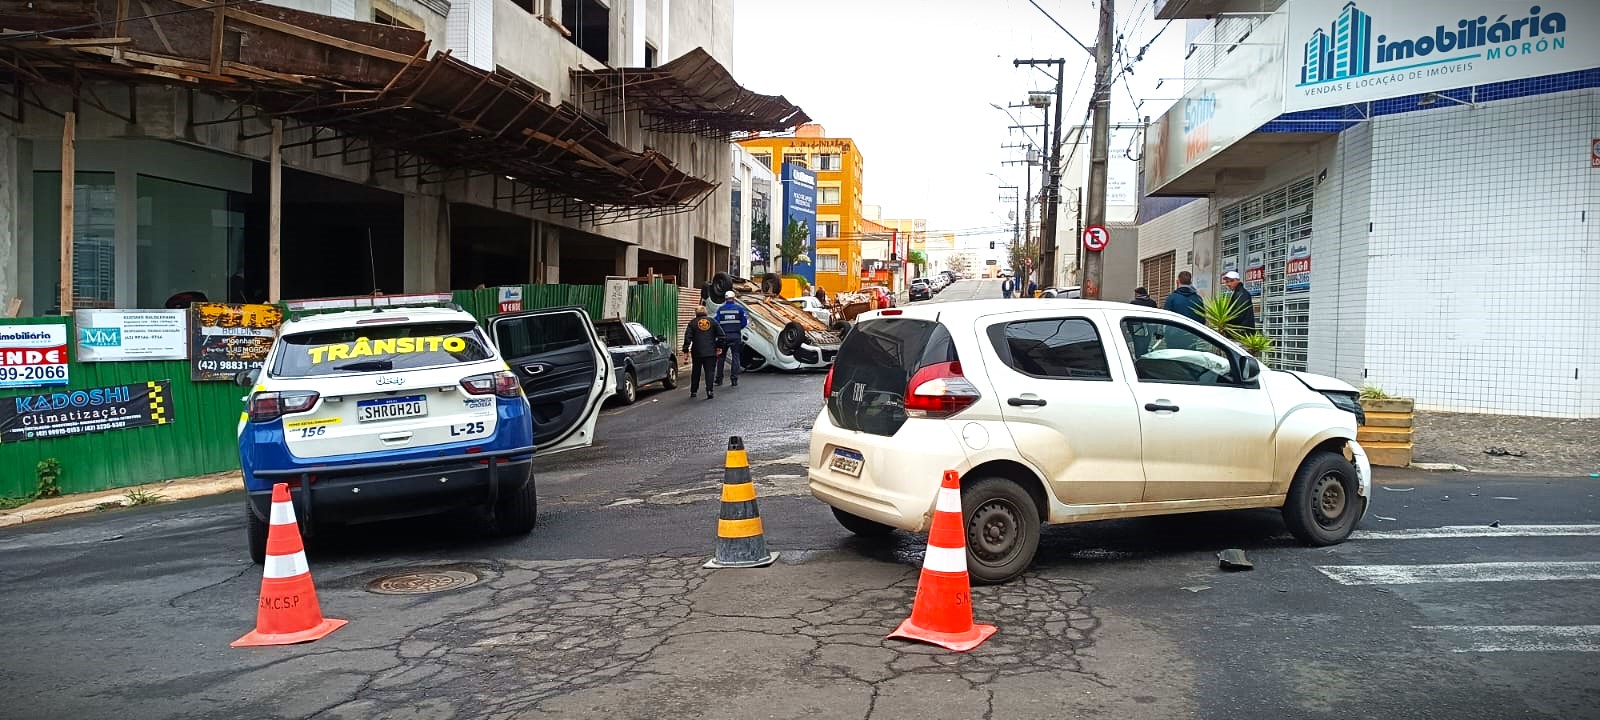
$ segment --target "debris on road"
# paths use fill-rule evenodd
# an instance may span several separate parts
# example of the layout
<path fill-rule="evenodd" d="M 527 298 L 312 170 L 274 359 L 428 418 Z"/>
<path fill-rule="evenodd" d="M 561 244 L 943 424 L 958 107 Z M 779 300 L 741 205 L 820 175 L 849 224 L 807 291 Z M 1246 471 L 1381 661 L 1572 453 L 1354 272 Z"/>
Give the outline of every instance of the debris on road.
<path fill-rule="evenodd" d="M 1392 492 L 1410 492 L 1414 490 L 1414 487 L 1401 488 L 1386 486 L 1380 486 L 1384 490 Z"/>
<path fill-rule="evenodd" d="M 1194 586 L 1183 586 L 1179 588 L 1192 593 L 1197 593 L 1211 589 L 1211 586 L 1199 585 Z"/>
<path fill-rule="evenodd" d="M 1494 521 L 1488 526 L 1492 528 L 1498 528 L 1502 524 L 1498 521 Z"/>
<path fill-rule="evenodd" d="M 1393 517 L 1389 517 L 1375 514 L 1372 516 L 1381 521 L 1398 521 L 1398 519 Z"/>
<path fill-rule="evenodd" d="M 1504 448 L 1496 447 L 1491 447 L 1484 450 L 1484 454 L 1494 457 L 1508 457 L 1523 458 L 1527 456 L 1527 452 L 1516 449 L 1508 450 Z"/>
<path fill-rule="evenodd" d="M 1221 569 L 1237 571 L 1253 569 L 1253 563 L 1247 559 L 1244 553 L 1241 549 L 1227 549 L 1218 553 Z"/>

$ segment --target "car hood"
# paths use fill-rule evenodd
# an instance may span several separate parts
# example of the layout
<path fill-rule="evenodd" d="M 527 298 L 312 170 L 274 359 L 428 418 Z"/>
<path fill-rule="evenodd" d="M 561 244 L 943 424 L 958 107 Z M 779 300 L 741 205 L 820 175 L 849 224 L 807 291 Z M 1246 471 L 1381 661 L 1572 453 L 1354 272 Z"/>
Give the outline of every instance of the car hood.
<path fill-rule="evenodd" d="M 1341 380 L 1328 376 L 1297 371 L 1285 371 L 1289 374 L 1294 376 L 1312 390 L 1320 392 L 1358 392 L 1355 387 Z"/>

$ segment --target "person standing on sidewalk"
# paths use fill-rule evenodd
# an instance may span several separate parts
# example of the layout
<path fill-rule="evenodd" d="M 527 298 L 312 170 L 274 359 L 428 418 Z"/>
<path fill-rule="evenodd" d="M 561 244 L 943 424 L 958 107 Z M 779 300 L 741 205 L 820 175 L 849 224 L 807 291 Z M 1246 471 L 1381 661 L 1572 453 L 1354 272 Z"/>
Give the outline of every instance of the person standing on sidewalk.
<path fill-rule="evenodd" d="M 1241 335 L 1248 335 L 1254 333 L 1257 328 L 1253 304 L 1253 296 L 1237 271 L 1229 271 L 1223 277 L 1223 281 L 1231 290 L 1231 301 L 1233 306 L 1237 311 L 1237 315 L 1229 325 Z"/>
<path fill-rule="evenodd" d="M 1013 286 L 1011 278 L 1004 278 L 1001 287 L 1003 299 L 1010 299 L 1013 294 Z"/>
<path fill-rule="evenodd" d="M 716 361 L 718 346 L 725 336 L 721 327 L 710 318 L 704 308 L 697 308 L 695 318 L 687 325 L 682 351 L 691 357 L 691 379 L 690 398 L 696 398 L 703 375 L 706 385 L 706 397 L 711 400 L 714 396 L 713 387 L 713 368 Z"/>
<path fill-rule="evenodd" d="M 1192 286 L 1192 273 L 1186 270 L 1178 273 L 1178 286 L 1167 297 L 1163 308 L 1189 318 L 1198 323 L 1204 324 L 1199 309 L 1203 302 L 1202 295 Z"/>
<path fill-rule="evenodd" d="M 734 291 L 725 292 L 724 302 L 717 310 L 715 319 L 726 338 L 723 343 L 724 351 L 719 357 L 716 364 L 715 385 L 720 387 L 723 382 L 725 365 L 731 364 L 731 369 L 728 374 L 731 380 L 731 386 L 737 387 L 740 369 L 742 346 L 742 332 L 748 323 L 747 314 L 743 306 L 736 301 Z"/>
<path fill-rule="evenodd" d="M 1153 299 L 1150 297 L 1146 288 L 1141 286 L 1136 288 L 1134 292 L 1134 298 L 1129 302 L 1133 305 L 1155 308 L 1157 306 Z"/>

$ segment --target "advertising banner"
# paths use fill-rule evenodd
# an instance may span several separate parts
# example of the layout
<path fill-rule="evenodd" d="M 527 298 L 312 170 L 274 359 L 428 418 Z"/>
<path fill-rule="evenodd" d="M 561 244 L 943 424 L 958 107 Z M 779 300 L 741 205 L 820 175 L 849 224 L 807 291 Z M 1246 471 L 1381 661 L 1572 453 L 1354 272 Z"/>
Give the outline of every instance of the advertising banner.
<path fill-rule="evenodd" d="M 55 392 L 0 399 L 0 443 L 51 438 L 172 423 L 174 417 L 170 401 L 170 380 L 161 380 L 106 387 Z"/>
<path fill-rule="evenodd" d="M 1244 283 L 1251 294 L 1257 297 L 1261 295 L 1264 285 L 1266 271 L 1265 262 L 1265 256 L 1262 251 L 1248 253 L 1243 278 Z"/>
<path fill-rule="evenodd" d="M 782 182 L 784 189 L 783 228 L 780 232 L 780 243 L 793 223 L 797 223 L 805 229 L 805 253 L 796 264 L 785 263 L 784 273 L 801 276 L 809 283 L 815 283 L 816 245 L 816 181 L 814 171 L 790 163 L 784 163 L 782 173 Z"/>
<path fill-rule="evenodd" d="M 1499 0 L 1454 0 L 1450 2 L 1379 3 L 1374 0 L 1296 0 L 1288 5 L 1290 62 L 1286 63 L 1285 106 L 1288 111 L 1306 110 L 1581 70 L 1600 66 L 1600 43 L 1593 41 L 1600 29 L 1600 4 L 1590 0 L 1545 0 L 1514 4 Z"/>
<path fill-rule="evenodd" d="M 261 369 L 283 319 L 282 312 L 278 307 L 270 305 L 249 305 L 214 303 L 194 303 L 190 308 L 192 334 L 189 344 L 189 356 L 192 381 L 229 381 L 241 371 Z"/>
<path fill-rule="evenodd" d="M 1286 264 L 1286 275 L 1285 290 L 1291 292 L 1309 290 L 1311 285 L 1311 257 L 1309 241 L 1294 241 L 1291 245 L 1289 257 Z"/>
<path fill-rule="evenodd" d="M 497 288 L 498 308 L 500 313 L 519 312 L 523 309 L 523 290 L 521 286 L 503 286 Z"/>
<path fill-rule="evenodd" d="M 66 385 L 69 380 L 66 324 L 38 325 L 0 324 L 0 388 Z"/>
<path fill-rule="evenodd" d="M 130 310 L 93 309 L 75 311 L 78 340 L 78 360 L 88 362 L 111 362 L 186 359 L 188 310 Z"/>

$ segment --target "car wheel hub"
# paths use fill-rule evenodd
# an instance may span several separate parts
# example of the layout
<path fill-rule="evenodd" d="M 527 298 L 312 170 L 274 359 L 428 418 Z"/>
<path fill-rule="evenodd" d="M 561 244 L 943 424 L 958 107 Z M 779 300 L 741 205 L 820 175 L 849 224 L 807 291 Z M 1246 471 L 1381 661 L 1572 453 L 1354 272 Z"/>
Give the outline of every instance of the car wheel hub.
<path fill-rule="evenodd" d="M 1344 485 L 1336 474 L 1330 473 L 1321 477 L 1314 488 L 1312 495 L 1317 522 L 1325 527 L 1335 524 L 1343 515 L 1348 503 L 1348 499 Z"/>
<path fill-rule="evenodd" d="M 991 500 L 975 510 L 969 523 L 968 538 L 973 555 L 986 565 L 1002 565 L 1016 552 L 1019 523 L 1017 510 L 1008 503 L 1000 500 Z"/>

